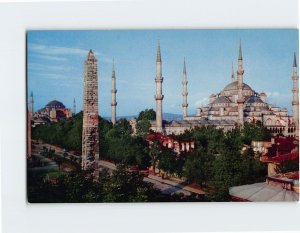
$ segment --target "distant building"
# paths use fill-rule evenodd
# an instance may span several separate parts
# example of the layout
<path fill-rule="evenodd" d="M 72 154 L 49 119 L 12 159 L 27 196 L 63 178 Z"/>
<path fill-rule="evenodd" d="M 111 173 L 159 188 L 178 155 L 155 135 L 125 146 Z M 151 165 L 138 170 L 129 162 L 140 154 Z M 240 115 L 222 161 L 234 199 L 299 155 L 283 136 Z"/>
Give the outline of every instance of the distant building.
<path fill-rule="evenodd" d="M 294 53 L 293 72 L 292 70 L 293 90 L 292 88 L 293 99 L 292 103 L 293 109 L 293 115 L 289 116 L 286 108 L 281 108 L 267 103 L 267 96 L 264 92 L 259 93 L 252 89 L 248 84 L 244 83 L 243 76 L 244 72 L 243 65 L 242 48 L 240 43 L 238 61 L 237 77 L 235 77 L 233 67 L 232 68 L 231 82 L 220 92 L 209 96 L 209 105 L 197 109 L 196 115 L 188 115 L 187 109 L 188 105 L 187 98 L 188 94 L 187 89 L 187 72 L 185 59 L 183 64 L 182 93 L 183 101 L 182 106 L 183 116 L 183 120 L 167 122 L 162 120 L 162 103 L 164 96 L 162 90 L 163 77 L 162 76 L 162 63 L 160 45 L 158 45 L 156 63 L 156 76 L 155 80 L 156 86 L 156 93 L 155 97 L 156 103 L 156 121 L 151 121 L 151 129 L 156 132 L 162 132 L 166 134 L 180 134 L 187 130 L 197 126 L 213 126 L 224 129 L 225 131 L 230 130 L 236 127 L 243 127 L 244 122 L 261 122 L 264 126 L 268 128 L 273 135 L 281 134 L 287 136 L 298 136 L 298 124 L 299 118 L 298 113 L 299 109 L 298 84 L 298 75 L 296 57 Z"/>
<path fill-rule="evenodd" d="M 71 117 L 72 117 L 72 112 L 70 109 L 66 108 L 64 104 L 56 100 L 52 100 L 54 101 L 51 101 L 43 108 L 34 113 L 33 114 L 33 118 L 32 118 L 34 125 L 45 124 L 51 122 L 57 122 L 61 120 L 67 119 Z"/>
<path fill-rule="evenodd" d="M 154 140 L 157 140 L 161 146 L 172 150 L 177 153 L 184 152 L 190 152 L 194 150 L 195 148 L 195 143 L 192 141 L 182 141 L 174 140 L 171 136 L 167 136 L 160 133 L 153 133 L 145 136 L 146 141 L 150 144 L 153 143 Z"/>

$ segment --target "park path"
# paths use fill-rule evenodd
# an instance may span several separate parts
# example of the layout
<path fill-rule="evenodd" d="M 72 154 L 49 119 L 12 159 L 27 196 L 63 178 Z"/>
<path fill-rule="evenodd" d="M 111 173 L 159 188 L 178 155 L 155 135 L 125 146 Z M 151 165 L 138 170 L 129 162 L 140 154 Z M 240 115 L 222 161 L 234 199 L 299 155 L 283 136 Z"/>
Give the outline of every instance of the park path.
<path fill-rule="evenodd" d="M 174 178 L 168 179 L 164 179 L 159 176 L 150 174 L 146 177 L 144 177 L 144 181 L 150 183 L 151 183 L 157 188 L 162 191 L 162 193 L 166 194 L 179 193 L 183 193 L 183 194 L 188 196 L 192 193 L 193 193 L 202 195 L 206 193 L 203 190 L 196 188 L 188 186 L 185 182 L 179 179 L 172 179 Z M 36 145 L 41 149 L 42 149 L 44 145 L 45 147 L 50 148 L 55 150 L 55 153 L 59 155 L 59 156 L 63 156 L 64 151 L 61 147 L 49 144 L 44 143 L 40 143 Z M 99 161 L 99 166 L 105 168 L 109 169 L 109 171 L 113 171 L 116 170 L 116 165 L 113 163 L 108 161 L 102 160 Z M 68 153 L 67 159 L 73 156 L 77 158 L 80 157 L 75 155 L 70 152 L 66 152 Z"/>

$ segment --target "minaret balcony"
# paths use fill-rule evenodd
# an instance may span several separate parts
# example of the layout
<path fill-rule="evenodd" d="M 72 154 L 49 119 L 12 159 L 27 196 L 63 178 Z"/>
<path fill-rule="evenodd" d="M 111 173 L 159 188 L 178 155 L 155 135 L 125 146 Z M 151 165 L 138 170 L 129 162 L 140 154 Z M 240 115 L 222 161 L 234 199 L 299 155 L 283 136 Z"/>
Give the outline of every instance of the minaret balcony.
<path fill-rule="evenodd" d="M 188 94 L 188 92 L 182 92 L 183 97 L 184 96 L 187 96 Z"/>
<path fill-rule="evenodd" d="M 163 77 L 156 77 L 155 80 L 156 84 L 158 82 L 163 82 Z"/>
<path fill-rule="evenodd" d="M 117 92 L 117 90 L 111 90 L 111 94 L 112 93 L 116 94 Z"/>
<path fill-rule="evenodd" d="M 156 95 L 153 97 L 157 100 L 163 100 L 164 96 L 165 95 Z"/>
<path fill-rule="evenodd" d="M 188 106 L 187 102 L 186 104 L 182 104 L 182 107 L 188 107 Z"/>

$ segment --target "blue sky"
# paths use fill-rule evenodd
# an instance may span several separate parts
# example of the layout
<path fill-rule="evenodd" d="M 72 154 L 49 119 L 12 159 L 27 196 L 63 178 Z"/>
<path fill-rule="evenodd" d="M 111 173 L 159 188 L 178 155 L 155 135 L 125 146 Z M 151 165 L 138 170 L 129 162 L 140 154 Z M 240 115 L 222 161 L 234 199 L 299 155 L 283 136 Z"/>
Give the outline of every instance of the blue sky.
<path fill-rule="evenodd" d="M 236 72 L 239 42 L 241 39 L 242 43 L 244 66 L 244 82 L 251 86 L 257 92 L 266 92 L 268 96 L 267 102 L 283 107 L 287 107 L 291 114 L 292 86 L 291 76 L 292 72 L 293 53 L 296 52 L 298 59 L 298 30 L 282 30 L 137 30 L 57 31 L 28 31 L 27 38 L 28 94 L 33 90 L 35 105 L 35 110 L 42 108 L 50 101 L 55 99 L 64 103 L 67 107 L 72 108 L 74 97 L 76 100 L 77 112 L 82 109 L 83 87 L 83 64 L 89 49 L 93 50 L 98 60 L 99 98 L 99 108 L 100 116 L 110 117 L 110 92 L 112 65 L 112 59 L 115 59 L 117 87 L 117 116 L 133 115 L 147 108 L 155 108 L 154 96 L 155 92 L 155 65 L 157 41 L 160 40 L 163 66 L 163 92 L 164 96 L 163 105 L 164 112 L 181 114 L 182 93 L 182 72 L 184 56 L 187 64 L 189 114 L 195 114 L 196 108 L 207 103 L 210 94 L 220 92 L 231 79 L 231 67 L 232 61 Z"/>

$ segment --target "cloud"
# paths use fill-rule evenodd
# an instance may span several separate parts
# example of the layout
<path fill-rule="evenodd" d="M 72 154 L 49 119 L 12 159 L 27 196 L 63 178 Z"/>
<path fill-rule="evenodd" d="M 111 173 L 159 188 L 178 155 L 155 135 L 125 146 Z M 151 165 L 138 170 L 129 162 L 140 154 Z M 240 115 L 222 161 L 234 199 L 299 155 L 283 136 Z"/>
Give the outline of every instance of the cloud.
<path fill-rule="evenodd" d="M 275 100 L 286 100 L 290 99 L 292 94 L 290 93 L 281 93 L 276 91 L 274 92 L 266 92 L 267 97 L 267 101 L 268 99 Z"/>
<path fill-rule="evenodd" d="M 86 49 L 71 47 L 64 47 L 60 46 L 48 45 L 32 43 L 28 43 L 28 50 L 29 54 L 33 54 L 49 60 L 64 61 L 68 60 L 68 58 L 63 56 L 70 56 L 75 55 L 84 57 L 88 55 L 88 50 Z M 111 58 L 100 52 L 94 51 L 94 54 L 99 57 L 101 58 L 100 62 L 111 63 L 112 63 L 112 58 Z"/>
<path fill-rule="evenodd" d="M 87 55 L 88 51 L 84 49 L 78 48 L 67 47 L 63 47 L 47 45 L 31 43 L 29 43 L 28 46 L 28 51 L 30 52 L 34 52 L 39 54 L 50 55 L 79 55 L 83 56 Z"/>
<path fill-rule="evenodd" d="M 28 63 L 28 70 L 31 71 L 61 71 L 70 71 L 74 69 L 73 67 L 64 65 L 48 65 L 37 63 Z"/>
<path fill-rule="evenodd" d="M 64 57 L 55 56 L 45 55 L 37 55 L 38 58 L 49 60 L 63 62 L 63 61 L 67 61 L 68 59 Z"/>
<path fill-rule="evenodd" d="M 202 106 L 203 105 L 207 105 L 209 100 L 208 97 L 204 97 L 200 99 L 195 102 L 194 105 L 196 108 Z"/>

